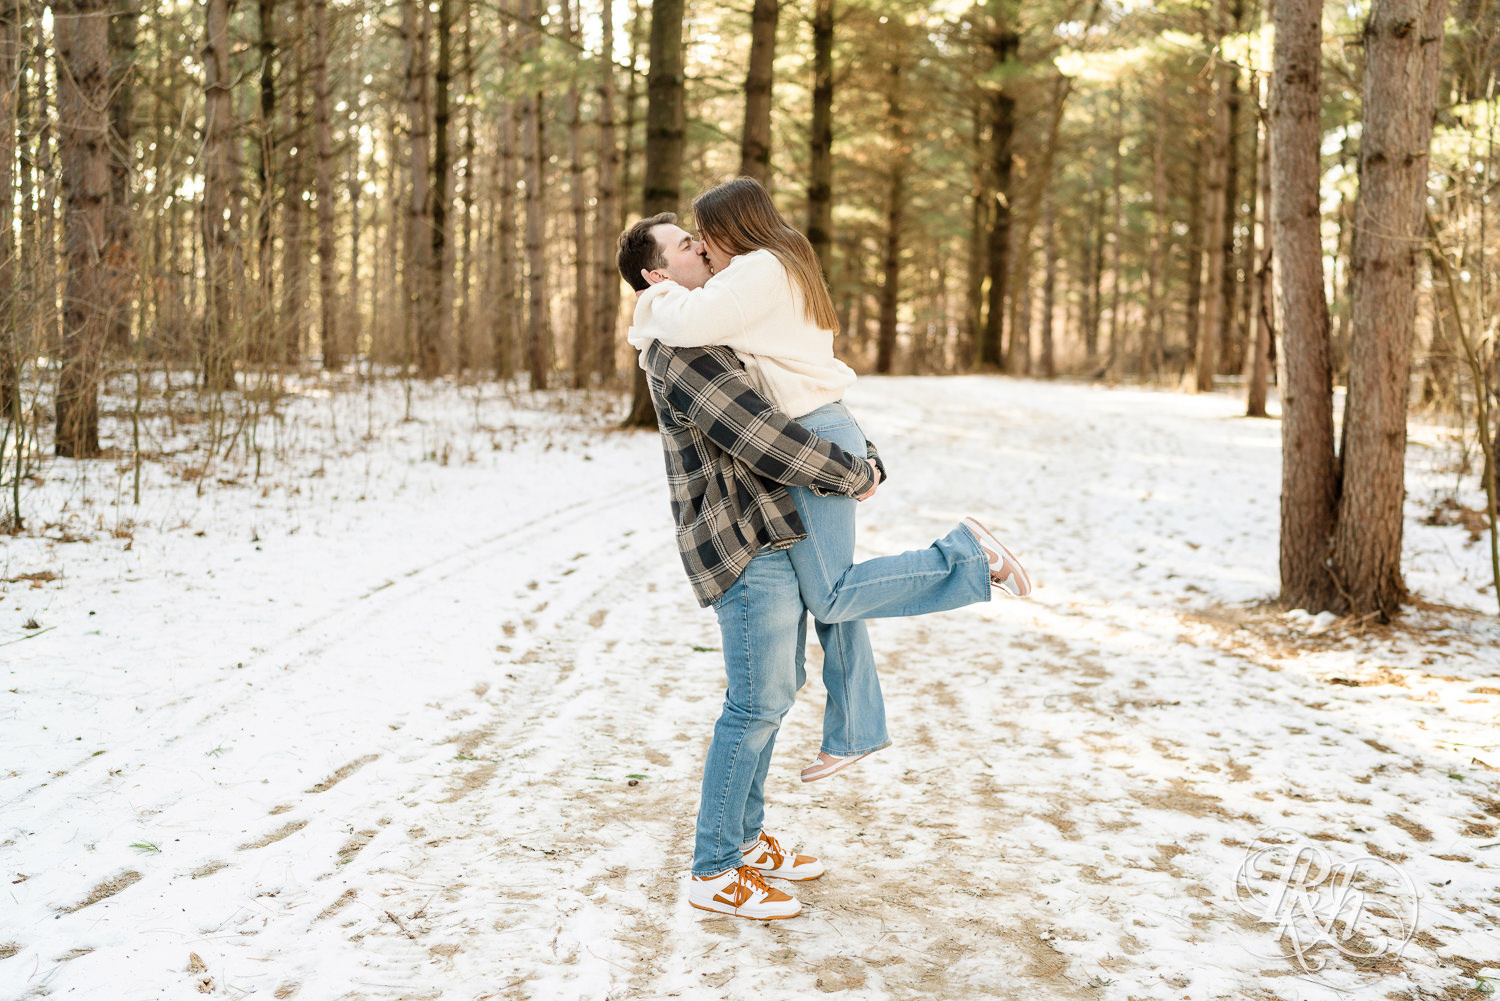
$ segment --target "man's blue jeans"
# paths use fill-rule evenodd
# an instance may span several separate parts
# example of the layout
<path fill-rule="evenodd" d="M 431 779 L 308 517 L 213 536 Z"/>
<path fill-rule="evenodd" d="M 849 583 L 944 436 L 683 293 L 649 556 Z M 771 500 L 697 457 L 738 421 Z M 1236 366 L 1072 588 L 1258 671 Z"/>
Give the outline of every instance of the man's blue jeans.
<path fill-rule="evenodd" d="M 757 839 L 764 820 L 764 786 L 779 726 L 805 679 L 806 611 L 813 610 L 824 653 L 824 683 L 828 691 L 823 750 L 842 756 L 887 745 L 883 699 L 863 618 L 913 615 L 954 608 L 990 598 L 987 561 L 974 538 L 961 527 L 924 549 L 852 565 L 855 501 L 842 497 L 818 497 L 808 490 L 791 488 L 810 538 L 788 550 L 762 550 L 714 606 L 720 625 L 727 684 L 723 709 L 715 727 L 705 766 L 692 871 L 695 876 L 715 875 L 741 863 L 741 847 Z M 799 422 L 858 456 L 865 453 L 864 435 L 840 403 L 799 418 Z"/>
<path fill-rule="evenodd" d="M 727 682 L 723 709 L 714 729 L 705 766 L 692 871 L 697 876 L 712 876 L 741 864 L 741 847 L 757 839 L 764 819 L 764 785 L 779 727 L 805 677 L 806 613 L 788 550 L 762 549 L 714 606 L 720 625 Z"/>
<path fill-rule="evenodd" d="M 864 753 L 888 745 L 883 698 L 864 619 L 908 616 L 946 610 L 991 599 L 987 560 L 974 537 L 960 526 L 926 548 L 853 564 L 857 501 L 843 496 L 819 496 L 808 488 L 794 487 L 790 490 L 809 537 L 789 550 L 803 600 L 817 622 L 817 633 L 824 652 L 823 679 L 827 694 L 822 751 L 841 757 Z M 865 455 L 866 438 L 845 405 L 835 402 L 797 419 L 806 429 L 856 455 Z"/>

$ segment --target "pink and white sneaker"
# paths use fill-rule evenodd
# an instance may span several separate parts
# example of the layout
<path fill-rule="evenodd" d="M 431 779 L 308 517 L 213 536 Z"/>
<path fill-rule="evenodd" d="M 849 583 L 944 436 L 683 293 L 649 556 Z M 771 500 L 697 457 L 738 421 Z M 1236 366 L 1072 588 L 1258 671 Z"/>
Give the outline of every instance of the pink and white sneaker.
<path fill-rule="evenodd" d="M 820 752 L 817 761 L 800 771 L 801 780 L 805 783 L 814 781 L 834 775 L 845 768 L 861 760 L 871 752 L 849 756 L 841 757 L 824 752 Z"/>
<path fill-rule="evenodd" d="M 972 517 L 966 517 L 960 522 L 975 538 L 988 559 L 991 584 L 1007 594 L 1017 597 L 1025 597 L 1032 592 L 1032 584 L 1029 575 L 1016 557 L 987 529 Z"/>

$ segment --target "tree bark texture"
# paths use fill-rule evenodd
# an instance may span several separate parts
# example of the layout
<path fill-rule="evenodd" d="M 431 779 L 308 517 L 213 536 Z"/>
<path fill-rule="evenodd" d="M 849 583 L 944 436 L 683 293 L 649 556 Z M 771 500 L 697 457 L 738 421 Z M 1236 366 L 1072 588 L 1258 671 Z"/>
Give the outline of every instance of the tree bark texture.
<path fill-rule="evenodd" d="M 406 81 L 405 94 L 410 142 L 408 153 L 410 187 L 407 207 L 405 260 L 403 270 L 406 358 L 407 365 L 415 363 L 419 371 L 438 355 L 436 309 L 437 289 L 433 288 L 433 198 L 431 190 L 431 134 L 429 78 L 430 15 L 428 5 L 417 0 L 403 2 L 403 30 L 406 48 Z"/>
<path fill-rule="evenodd" d="M 110 188 L 108 137 L 108 7 L 100 0 L 66 0 L 54 7 L 58 62 L 58 135 L 65 189 L 64 236 L 67 271 L 56 407 L 55 451 L 60 457 L 89 458 L 99 455 L 98 417 L 98 386 L 101 355 L 110 314 L 103 263 Z"/>
<path fill-rule="evenodd" d="M 1013 167 L 1014 163 L 1013 142 L 1017 125 L 1015 96 L 1002 81 L 990 97 L 991 137 L 990 168 L 994 191 L 991 217 L 987 238 L 987 270 L 988 286 L 985 321 L 980 340 L 978 364 L 1000 366 L 1003 362 L 1002 341 L 1009 259 Z M 989 43 L 994 65 L 1002 76 L 1014 67 L 1020 47 L 1020 37 L 1014 0 L 999 0 L 992 5 Z"/>
<path fill-rule="evenodd" d="M 1056 372 L 1054 333 L 1058 263 L 1058 253 L 1056 235 L 1056 199 L 1054 189 L 1049 185 L 1043 202 L 1043 245 L 1044 261 L 1043 298 L 1039 358 L 1040 374 L 1047 379 L 1055 378 Z"/>
<path fill-rule="evenodd" d="M 1332 557 L 1333 569 L 1351 613 L 1378 615 L 1384 622 L 1396 613 L 1405 594 L 1401 573 L 1405 454 L 1411 342 L 1415 320 L 1417 261 L 1424 248 L 1427 175 L 1439 76 L 1446 0 L 1375 0 L 1365 27 L 1366 70 L 1363 94 L 1364 121 L 1359 160 L 1360 195 L 1356 209 L 1349 398 L 1342 450 L 1343 481 Z"/>
<path fill-rule="evenodd" d="M 1212 391 L 1216 371 L 1222 320 L 1226 299 L 1224 287 L 1228 278 L 1223 248 L 1226 238 L 1227 175 L 1231 149 L 1230 95 L 1234 86 L 1235 66 L 1225 59 L 1217 41 L 1212 55 L 1214 85 L 1212 94 L 1211 139 L 1205 184 L 1205 217 L 1206 285 L 1203 295 L 1202 320 L 1195 343 L 1193 387 L 1200 392 Z M 1216 38 L 1223 39 L 1225 0 L 1216 0 Z"/>
<path fill-rule="evenodd" d="M 208 0 L 205 6 L 206 26 L 203 52 L 204 70 L 205 116 L 203 152 L 204 176 L 202 235 L 206 276 L 206 298 L 204 320 L 200 335 L 200 363 L 204 389 L 213 392 L 233 389 L 235 345 L 232 312 L 232 242 L 236 236 L 230 226 L 230 203 L 235 183 L 233 149 L 235 135 L 228 25 L 231 8 L 230 0 Z M 77 259 L 70 253 L 70 289 Z M 70 290 L 69 301 L 77 301 Z"/>
<path fill-rule="evenodd" d="M 1118 87 L 1115 96 L 1115 131 L 1112 137 L 1112 162 L 1111 199 L 1113 206 L 1113 216 L 1110 246 L 1111 294 L 1110 305 L 1109 362 L 1107 367 L 1112 370 L 1115 365 L 1123 362 L 1124 350 L 1124 331 L 1121 306 L 1124 280 L 1121 256 L 1125 235 L 1124 200 L 1124 114 L 1123 87 Z"/>
<path fill-rule="evenodd" d="M 1282 480 L 1280 522 L 1280 598 L 1285 605 L 1316 611 L 1332 608 L 1338 596 L 1327 566 L 1338 495 L 1332 412 L 1329 315 L 1324 290 L 1320 203 L 1321 24 L 1322 0 L 1277 0 L 1274 16 L 1275 44 L 1270 121 L 1271 237 L 1275 266 L 1273 279 L 1276 327 L 1281 333 L 1286 376 L 1282 390 Z"/>
<path fill-rule="evenodd" d="M 1190 352 L 1195 353 L 1201 324 L 1203 285 L 1204 218 L 1204 180 L 1206 143 L 1201 140 L 1194 145 L 1192 179 L 1189 196 L 1186 266 L 1185 313 L 1184 328 L 1187 334 Z"/>
<path fill-rule="evenodd" d="M 1221 52 L 1220 57 L 1225 64 L 1225 88 L 1220 107 L 1226 116 L 1225 194 L 1223 202 L 1222 246 L 1222 278 L 1220 289 L 1222 299 L 1215 342 L 1215 371 L 1236 374 L 1243 371 L 1245 353 L 1238 318 L 1239 293 L 1237 237 L 1241 214 L 1240 143 L 1242 98 L 1240 80 L 1242 68 Z M 1227 32 L 1232 36 L 1239 35 L 1244 15 L 1244 0 L 1229 0 Z"/>
<path fill-rule="evenodd" d="M 308 323 L 307 310 L 309 293 L 306 196 L 309 184 L 310 118 L 307 84 L 310 73 L 306 46 L 292 44 L 282 48 L 289 58 L 283 60 L 281 71 L 291 79 L 290 106 L 285 110 L 289 125 L 285 133 L 282 202 L 282 276 L 277 339 L 277 360 L 286 366 L 294 366 L 300 359 L 305 349 Z M 290 21 L 286 25 L 286 37 L 302 38 L 309 29 L 308 0 L 292 0 Z"/>
<path fill-rule="evenodd" d="M 685 122 L 685 80 L 683 34 L 684 0 L 658 0 L 652 4 L 649 46 L 648 98 L 642 209 L 643 216 L 679 211 Z M 653 427 L 657 421 L 644 373 L 637 364 L 634 369 L 633 399 L 631 411 L 624 423 L 632 427 Z"/>
<path fill-rule="evenodd" d="M 275 67 L 277 55 L 275 26 L 277 17 L 275 0 L 258 0 L 259 110 L 257 145 L 257 179 L 259 183 L 256 219 L 256 253 L 257 283 L 250 315 L 247 319 L 247 358 L 260 364 L 275 358 L 277 322 L 274 309 L 276 271 L 274 265 L 274 230 L 277 201 L 275 173 L 280 145 L 277 140 L 277 91 Z"/>
<path fill-rule="evenodd" d="M 322 362 L 324 369 L 337 370 L 343 366 L 343 350 L 338 330 L 339 310 L 335 259 L 333 158 L 328 70 L 328 0 L 312 0 L 313 39 L 314 47 L 312 70 L 314 97 L 315 179 L 316 215 L 318 227 L 317 242 L 319 262 L 320 332 Z"/>
<path fill-rule="evenodd" d="M 139 271 L 134 248 L 134 213 L 132 198 L 134 172 L 133 123 L 137 38 L 140 13 L 138 0 L 122 0 L 112 8 L 109 29 L 110 64 L 108 88 L 109 95 L 111 191 L 105 252 L 110 315 L 107 322 L 106 341 L 111 350 L 122 351 L 129 348 L 132 327 L 135 279 Z"/>
<path fill-rule="evenodd" d="M 9 421 L 15 426 L 11 432 L 19 438 L 21 421 L 20 367 L 22 357 L 17 289 L 17 246 L 15 236 L 15 198 L 0 198 L 0 421 Z M 19 0 L 0 0 L 0 191 L 13 192 L 16 187 L 16 171 L 22 20 Z"/>
<path fill-rule="evenodd" d="M 595 252 L 596 286 L 594 292 L 593 340 L 596 352 L 592 368 L 603 382 L 614 379 L 616 342 L 622 280 L 615 265 L 614 252 L 616 239 L 615 224 L 619 216 L 620 149 L 616 131 L 616 96 L 615 65 L 613 61 L 614 35 L 612 3 L 604 3 L 601 10 L 602 57 L 597 88 L 598 101 L 599 153 L 598 214 L 595 229 Z"/>
<path fill-rule="evenodd" d="M 447 354 L 453 341 L 453 273 L 454 253 L 453 238 L 452 77 L 453 0 L 436 0 L 436 33 L 438 49 L 433 96 L 432 177 L 431 186 L 431 255 L 428 263 L 431 270 L 426 286 L 431 302 L 430 306 L 431 326 L 421 342 L 419 371 L 423 378 L 433 378 L 445 370 Z"/>
<path fill-rule="evenodd" d="M 531 390 L 547 389 L 553 360 L 549 303 L 547 295 L 547 261 L 545 250 L 546 196 L 544 176 L 544 145 L 541 120 L 542 92 L 532 83 L 522 99 L 522 137 L 525 189 L 527 292 L 526 360 Z M 540 27 L 536 0 L 523 0 L 521 21 L 523 65 L 534 66 L 537 61 L 540 42 Z"/>
<path fill-rule="evenodd" d="M 456 248 L 462 262 L 458 275 L 456 297 L 460 305 L 454 345 L 454 366 L 460 372 L 467 372 L 474 366 L 473 338 L 474 290 L 473 275 L 478 255 L 474 237 L 479 167 L 477 163 L 477 96 L 475 86 L 473 35 L 473 3 L 468 0 L 460 0 L 462 25 L 460 59 L 464 93 L 461 144 L 462 180 L 462 206 L 458 224 L 461 237 Z"/>
<path fill-rule="evenodd" d="M 1252 352 L 1247 395 L 1247 417 L 1266 417 L 1272 348 L 1274 343 L 1274 307 L 1272 289 L 1273 260 L 1270 217 L 1271 193 L 1270 143 L 1268 134 L 1262 136 L 1257 146 L 1257 209 L 1254 215 L 1257 222 L 1251 237 L 1251 287 L 1249 317 L 1250 328 L 1249 339 Z M 1269 133 L 1269 111 L 1258 94 L 1256 98 L 1258 124 L 1265 132 Z"/>
<path fill-rule="evenodd" d="M 907 142 L 902 95 L 901 47 L 898 39 L 893 38 L 886 82 L 887 128 L 889 135 L 889 171 L 887 181 L 886 223 L 883 244 L 879 323 L 877 336 L 876 373 L 889 375 L 893 370 L 897 333 L 900 290 L 902 228 L 905 205 L 905 178 L 907 167 Z"/>
<path fill-rule="evenodd" d="M 680 212 L 685 120 L 685 79 L 683 33 L 684 0 L 658 0 L 652 4 L 649 49 L 648 97 L 642 214 L 647 216 L 666 211 Z"/>
<path fill-rule="evenodd" d="M 748 72 L 745 87 L 745 113 L 742 133 L 740 174 L 757 179 L 768 191 L 772 187 L 770 165 L 772 144 L 771 117 L 774 61 L 780 0 L 754 0 L 751 23 L 751 43 Z"/>
<path fill-rule="evenodd" d="M 569 186 L 573 227 L 574 271 L 572 350 L 572 386 L 582 388 L 590 384 L 596 351 L 593 342 L 595 327 L 590 300 L 592 270 L 589 265 L 591 246 L 589 237 L 583 154 L 581 95 L 578 81 L 575 74 L 569 81 L 568 100 L 568 130 Z M 562 12 L 570 40 L 576 43 L 579 33 L 573 22 L 573 13 L 569 0 L 563 0 Z"/>
<path fill-rule="evenodd" d="M 826 278 L 831 280 L 832 260 L 832 106 L 834 90 L 833 66 L 834 0 L 815 0 L 812 22 L 813 40 L 813 78 L 811 123 L 809 135 L 808 212 L 807 235 Z"/>
<path fill-rule="evenodd" d="M 503 380 L 513 378 L 517 367 L 517 358 L 521 335 L 522 298 L 518 291 L 520 287 L 516 193 L 520 176 L 518 107 L 507 103 L 499 111 L 500 127 L 501 165 L 498 231 L 499 304 L 493 333 L 496 376 Z"/>
<path fill-rule="evenodd" d="M 1162 305 L 1171 222 L 1167 169 L 1167 141 L 1170 122 L 1170 103 L 1168 94 L 1162 93 L 1158 107 L 1153 148 L 1152 203 L 1153 228 L 1147 278 L 1147 314 L 1141 330 L 1138 375 L 1142 382 L 1160 375 L 1162 347 L 1165 322 Z"/>

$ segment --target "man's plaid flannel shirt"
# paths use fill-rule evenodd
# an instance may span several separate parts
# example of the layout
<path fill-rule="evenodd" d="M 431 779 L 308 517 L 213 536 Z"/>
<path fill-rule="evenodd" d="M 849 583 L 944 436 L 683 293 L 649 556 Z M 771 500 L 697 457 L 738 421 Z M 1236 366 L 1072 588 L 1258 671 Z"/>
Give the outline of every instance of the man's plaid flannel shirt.
<path fill-rule="evenodd" d="M 875 484 L 867 463 L 831 442 L 817 438 L 755 392 L 733 351 L 724 347 L 673 348 L 654 342 L 644 350 L 645 369 L 661 432 L 679 552 L 698 601 L 705 607 L 720 599 L 762 547 L 787 548 L 807 536 L 786 485 L 804 486 L 825 493 L 860 496 Z M 869 458 L 885 473 L 874 447 L 867 442 Z"/>

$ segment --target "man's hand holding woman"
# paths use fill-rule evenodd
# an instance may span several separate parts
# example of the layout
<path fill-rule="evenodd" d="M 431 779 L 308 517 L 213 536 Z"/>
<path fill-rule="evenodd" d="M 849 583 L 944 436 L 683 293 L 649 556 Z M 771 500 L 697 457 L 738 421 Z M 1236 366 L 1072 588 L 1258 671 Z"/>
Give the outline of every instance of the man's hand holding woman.
<path fill-rule="evenodd" d="M 864 501 L 874 496 L 878 488 L 881 479 L 881 475 L 879 469 L 872 460 L 866 457 L 866 461 L 870 468 L 874 481 L 874 485 L 865 493 L 855 498 L 858 501 Z"/>

